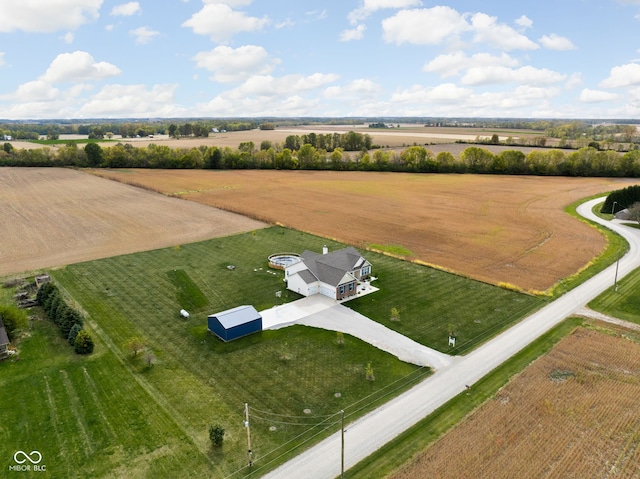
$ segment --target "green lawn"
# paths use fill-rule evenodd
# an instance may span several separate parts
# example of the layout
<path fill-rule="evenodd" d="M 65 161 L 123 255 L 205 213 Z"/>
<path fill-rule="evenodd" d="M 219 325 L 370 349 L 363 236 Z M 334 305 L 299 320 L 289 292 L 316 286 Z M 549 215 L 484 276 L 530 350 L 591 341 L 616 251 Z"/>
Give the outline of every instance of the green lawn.
<path fill-rule="evenodd" d="M 634 271 L 618 282 L 618 289 L 616 292 L 613 284 L 611 287 L 589 303 L 589 307 L 608 315 L 635 323 L 640 324 L 640 269 Z"/>
<path fill-rule="evenodd" d="M 51 477 L 177 477 L 225 477 L 240 470 L 234 477 L 244 477 L 247 471 L 246 432 L 243 422 L 245 402 L 251 407 L 251 431 L 255 476 L 263 473 L 339 427 L 337 412 L 344 409 L 349 422 L 429 375 L 429 370 L 406 364 L 348 335 L 341 346 L 334 332 L 298 326 L 256 334 L 225 344 L 207 332 L 206 315 L 243 304 L 253 304 L 259 311 L 275 305 L 277 291 L 283 291 L 283 302 L 299 298 L 284 290 L 283 272 L 267 268 L 267 256 L 284 251 L 321 250 L 324 244 L 332 250 L 344 245 L 284 228 L 270 228 L 241 235 L 67 266 L 51 273 L 61 289 L 88 317 L 87 324 L 96 341 L 96 351 L 89 357 L 75 356 L 49 321 L 36 321 L 21 345 L 21 361 L 0 363 L 0 388 L 11 393 L 0 405 L 0 457 L 11 458 L 15 450 L 41 451 Z M 346 304 L 419 341 L 445 351 L 449 326 L 454 326 L 459 339 L 456 353 L 470 349 L 544 304 L 546 300 L 512 292 L 378 254 L 366 253 L 381 291 Z M 134 358 L 124 343 L 133 336 L 143 337 L 155 358 L 150 368 L 142 355 Z M 208 425 L 220 423 L 227 431 L 223 448 L 213 451 L 208 440 Z M 393 306 L 400 310 L 400 322 L 388 320 Z M 368 382 L 365 371 L 370 363 L 376 379 Z M 178 314 L 182 307 L 192 314 L 186 321 Z M 10 300 L 5 290 L 2 301 Z"/>
<path fill-rule="evenodd" d="M 368 252 L 366 256 L 372 264 L 372 274 L 379 278 L 371 284 L 378 287 L 380 291 L 349 302 L 348 306 L 368 317 L 425 345 L 449 354 L 461 354 L 479 345 L 517 322 L 546 303 L 548 298 L 536 297 L 500 288 L 413 263 L 399 261 L 391 257 Z M 455 332 L 457 340 L 455 349 L 448 346 L 448 332 Z M 391 311 L 394 307 L 399 310 L 400 321 L 391 321 Z"/>
<path fill-rule="evenodd" d="M 299 327 L 267 331 L 226 344 L 206 332 L 206 315 L 243 303 L 253 303 L 259 310 L 274 305 L 276 291 L 283 289 L 283 272 L 267 272 L 267 256 L 274 252 L 338 245 L 289 230 L 275 228 L 268 231 L 74 265 L 51 273 L 62 289 L 89 317 L 87 323 L 97 343 L 95 353 L 87 358 L 74 355 L 51 323 L 38 320 L 20 344 L 21 361 L 0 363 L 0 388 L 16 392 L 0 404 L 0 417 L 5 418 L 0 429 L 0 457 L 11 458 L 16 450 L 40 450 L 52 477 L 157 476 L 225 477 L 246 465 L 246 433 L 243 423 L 245 402 L 252 408 L 252 443 L 256 470 L 263 472 L 294 453 L 293 446 L 304 446 L 337 429 L 339 417 L 325 418 L 343 409 L 350 421 L 430 374 L 430 370 L 407 364 L 356 339 L 346 336 L 344 345 L 337 344 L 335 332 Z M 134 359 L 123 344 L 132 336 L 144 337 L 155 356 L 155 364 L 148 368 L 142 355 Z M 222 450 L 211 450 L 207 434 L 209 424 L 220 423 L 227 432 Z M 186 300 L 192 316 L 186 321 L 178 315 Z M 365 379 L 365 367 L 370 363 L 374 370 L 375 382 Z"/>

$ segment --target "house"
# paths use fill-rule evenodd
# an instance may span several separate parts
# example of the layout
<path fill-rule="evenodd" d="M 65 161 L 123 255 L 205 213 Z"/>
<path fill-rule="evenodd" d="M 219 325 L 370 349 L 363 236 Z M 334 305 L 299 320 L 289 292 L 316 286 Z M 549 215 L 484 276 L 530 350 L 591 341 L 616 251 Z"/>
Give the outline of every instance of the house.
<path fill-rule="evenodd" d="M 285 267 L 285 279 L 288 289 L 305 296 L 310 296 L 316 294 L 322 294 L 336 300 L 340 300 L 356 295 L 358 283 L 370 277 L 371 273 L 371 265 L 354 247 L 349 247 L 329 253 L 325 246 L 322 254 L 312 252 L 307 250 L 300 255 L 300 261 Z"/>
<path fill-rule="evenodd" d="M 208 330 L 226 342 L 257 332 L 262 331 L 262 317 L 258 311 L 252 306 L 248 305 L 243 305 L 208 316 Z"/>
<path fill-rule="evenodd" d="M 615 219 L 624 220 L 630 220 L 631 214 L 630 216 L 629 210 L 628 208 L 619 211 L 615 213 Z"/>
<path fill-rule="evenodd" d="M 0 357 L 5 357 L 8 353 L 8 346 L 10 342 L 5 328 L 3 323 L 1 319 L 0 320 Z"/>

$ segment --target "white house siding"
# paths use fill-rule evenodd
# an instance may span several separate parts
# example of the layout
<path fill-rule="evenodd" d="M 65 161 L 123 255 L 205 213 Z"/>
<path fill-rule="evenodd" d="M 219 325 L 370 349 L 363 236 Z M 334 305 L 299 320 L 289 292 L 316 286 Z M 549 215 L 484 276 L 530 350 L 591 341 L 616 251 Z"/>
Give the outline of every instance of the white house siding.
<path fill-rule="evenodd" d="M 298 274 L 290 274 L 287 278 L 287 284 L 289 289 L 298 293 L 305 296 L 309 296 L 310 292 L 309 291 L 309 285 L 305 282 L 302 279 Z"/>
<path fill-rule="evenodd" d="M 323 283 L 321 284 L 320 293 L 323 295 L 331 298 L 334 299 L 336 298 L 336 288 L 330 285 L 325 284 L 327 283 Z"/>

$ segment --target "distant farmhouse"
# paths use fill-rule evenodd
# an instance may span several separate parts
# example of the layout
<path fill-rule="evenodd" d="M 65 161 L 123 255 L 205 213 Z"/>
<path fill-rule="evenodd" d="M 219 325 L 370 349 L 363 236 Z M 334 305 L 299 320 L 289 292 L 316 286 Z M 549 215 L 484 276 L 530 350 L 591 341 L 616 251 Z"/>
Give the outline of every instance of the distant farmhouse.
<path fill-rule="evenodd" d="M 285 270 L 285 279 L 288 289 L 305 296 L 321 294 L 336 300 L 342 300 L 358 294 L 358 283 L 369 278 L 371 274 L 371 265 L 354 247 L 349 247 L 329 253 L 327 247 L 323 247 L 323 254 L 316 253 L 306 250 L 300 255 L 300 260 L 287 266 Z"/>

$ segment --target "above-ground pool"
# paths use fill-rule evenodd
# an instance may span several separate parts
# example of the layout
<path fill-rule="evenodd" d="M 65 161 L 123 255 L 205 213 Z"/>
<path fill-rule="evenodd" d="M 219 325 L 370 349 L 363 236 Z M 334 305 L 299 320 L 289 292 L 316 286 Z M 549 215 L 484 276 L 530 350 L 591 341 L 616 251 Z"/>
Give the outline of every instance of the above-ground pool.
<path fill-rule="evenodd" d="M 270 268 L 283 270 L 287 267 L 300 261 L 299 255 L 295 253 L 276 253 L 268 257 L 269 266 Z"/>

